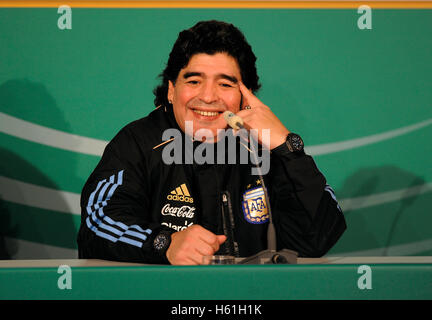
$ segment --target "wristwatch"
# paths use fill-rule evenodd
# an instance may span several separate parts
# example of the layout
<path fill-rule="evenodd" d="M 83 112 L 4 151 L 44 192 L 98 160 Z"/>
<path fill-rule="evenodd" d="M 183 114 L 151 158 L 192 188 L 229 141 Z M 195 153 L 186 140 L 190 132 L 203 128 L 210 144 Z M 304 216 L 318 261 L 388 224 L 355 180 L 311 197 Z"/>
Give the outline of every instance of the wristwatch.
<path fill-rule="evenodd" d="M 304 144 L 302 138 L 297 134 L 290 132 L 292 133 L 289 133 L 286 139 L 286 144 L 290 152 L 297 153 L 303 152 L 304 150 Z"/>
<path fill-rule="evenodd" d="M 154 238 L 153 243 L 153 247 L 155 251 L 159 254 L 163 256 L 165 254 L 171 243 L 171 234 L 173 233 L 163 230 Z"/>

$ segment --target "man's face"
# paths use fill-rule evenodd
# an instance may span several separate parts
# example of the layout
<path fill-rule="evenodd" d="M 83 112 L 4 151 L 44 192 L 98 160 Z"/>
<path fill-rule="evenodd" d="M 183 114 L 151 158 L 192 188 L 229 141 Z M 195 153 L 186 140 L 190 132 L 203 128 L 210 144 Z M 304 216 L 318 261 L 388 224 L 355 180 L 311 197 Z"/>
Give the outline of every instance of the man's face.
<path fill-rule="evenodd" d="M 211 55 L 200 53 L 192 56 L 187 66 L 180 70 L 175 85 L 169 80 L 168 100 L 172 101 L 174 114 L 177 122 L 181 129 L 185 132 L 185 121 L 192 121 L 194 134 L 197 130 L 205 128 L 211 130 L 215 138 L 217 134 L 217 129 L 225 129 L 227 125 L 222 113 L 227 110 L 236 113 L 239 111 L 241 102 L 241 95 L 238 84 L 241 79 L 240 70 L 236 59 L 225 53 L 218 53 Z"/>

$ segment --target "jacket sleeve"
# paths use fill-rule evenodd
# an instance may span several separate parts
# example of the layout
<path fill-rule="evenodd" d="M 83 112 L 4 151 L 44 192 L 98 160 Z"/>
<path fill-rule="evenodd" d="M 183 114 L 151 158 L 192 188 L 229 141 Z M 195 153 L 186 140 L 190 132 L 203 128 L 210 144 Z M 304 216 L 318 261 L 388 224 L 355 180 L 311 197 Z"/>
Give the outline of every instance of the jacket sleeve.
<path fill-rule="evenodd" d="M 326 182 L 325 177 L 318 169 L 312 157 L 303 153 L 299 155 L 290 152 L 284 144 L 272 150 L 271 157 L 269 188 L 272 213 L 277 235 L 278 249 L 286 248 L 297 251 L 300 257 L 320 257 L 327 253 L 340 237 L 346 228 L 346 222 L 333 190 Z"/>
<path fill-rule="evenodd" d="M 81 196 L 81 224 L 78 236 L 78 246 L 79 258 L 165 264 L 168 263 L 166 257 L 158 255 L 152 248 L 152 242 L 156 234 L 162 229 L 166 228 L 152 221 L 149 208 L 150 202 L 147 164 L 143 153 L 131 131 L 123 128 L 107 146 L 99 163 L 84 186 Z"/>

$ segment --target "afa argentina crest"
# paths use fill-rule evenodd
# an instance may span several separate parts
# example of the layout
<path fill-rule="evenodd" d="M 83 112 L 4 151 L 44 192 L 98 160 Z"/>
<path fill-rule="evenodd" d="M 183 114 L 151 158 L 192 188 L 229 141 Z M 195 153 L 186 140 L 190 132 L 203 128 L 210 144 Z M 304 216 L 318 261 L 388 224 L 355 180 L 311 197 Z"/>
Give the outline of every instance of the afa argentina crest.
<path fill-rule="evenodd" d="M 268 207 L 265 198 L 264 192 L 262 187 L 255 187 L 255 188 L 247 190 L 243 195 L 242 207 L 245 218 L 249 223 L 256 224 L 263 224 L 269 220 Z"/>

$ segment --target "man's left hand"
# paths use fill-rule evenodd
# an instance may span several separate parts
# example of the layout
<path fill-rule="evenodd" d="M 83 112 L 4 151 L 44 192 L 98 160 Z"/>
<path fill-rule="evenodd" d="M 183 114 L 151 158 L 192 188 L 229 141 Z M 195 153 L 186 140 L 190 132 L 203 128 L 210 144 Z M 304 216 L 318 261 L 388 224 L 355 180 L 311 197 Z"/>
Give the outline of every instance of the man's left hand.
<path fill-rule="evenodd" d="M 243 101 L 243 109 L 236 114 L 244 120 L 244 127 L 249 130 L 254 129 L 258 129 L 258 142 L 265 147 L 271 150 L 285 142 L 287 136 L 290 132 L 270 109 L 269 107 L 264 104 L 241 82 L 239 82 L 239 88 L 244 98 Z M 262 129 L 270 129 L 270 142 L 268 146 L 268 143 L 262 139 Z M 250 107 L 250 109 L 244 109 L 245 105 Z"/>

